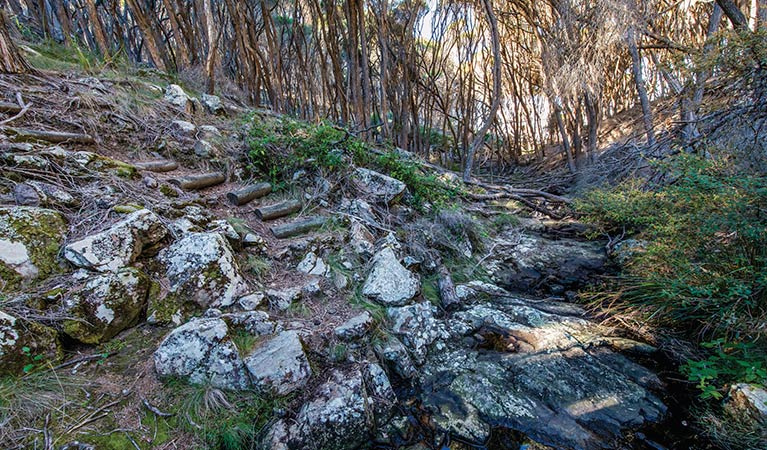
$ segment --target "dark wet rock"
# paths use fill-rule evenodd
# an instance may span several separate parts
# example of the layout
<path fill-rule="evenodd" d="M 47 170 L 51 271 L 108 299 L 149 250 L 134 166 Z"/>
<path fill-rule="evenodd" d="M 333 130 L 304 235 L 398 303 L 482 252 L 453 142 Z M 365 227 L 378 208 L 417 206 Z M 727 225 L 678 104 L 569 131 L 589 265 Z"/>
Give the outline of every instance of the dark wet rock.
<path fill-rule="evenodd" d="M 660 386 L 657 377 L 648 370 L 606 347 L 599 347 L 597 337 L 608 331 L 576 315 L 561 315 L 538 309 L 542 305 L 531 300 L 495 298 L 491 304 L 480 304 L 457 313 L 443 324 L 452 338 L 442 349 L 431 349 L 417 373 L 423 390 L 422 399 L 438 427 L 479 443 L 486 441 L 492 428 L 502 427 L 520 431 L 542 444 L 564 448 L 597 449 L 626 430 L 659 421 L 667 409 L 648 389 Z M 439 324 L 421 328 L 434 330 Z"/>
<path fill-rule="evenodd" d="M 588 281 L 590 277 L 597 273 L 603 272 L 607 264 L 607 257 L 601 243 L 570 240 L 556 241 L 533 235 L 517 235 L 507 234 L 498 239 L 493 245 L 493 255 L 483 262 L 483 266 L 490 274 L 494 282 L 513 291 L 520 292 L 529 292 L 542 291 L 560 294 L 566 290 L 576 288 Z"/>

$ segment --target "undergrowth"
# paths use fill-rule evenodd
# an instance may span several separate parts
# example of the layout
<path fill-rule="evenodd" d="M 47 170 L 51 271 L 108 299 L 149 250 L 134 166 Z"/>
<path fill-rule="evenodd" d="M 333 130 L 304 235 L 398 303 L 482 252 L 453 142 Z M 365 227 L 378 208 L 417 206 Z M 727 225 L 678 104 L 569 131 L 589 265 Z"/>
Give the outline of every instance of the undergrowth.
<path fill-rule="evenodd" d="M 269 179 L 277 190 L 284 189 L 298 170 L 310 170 L 318 172 L 324 176 L 348 174 L 352 166 L 369 167 L 387 174 L 405 183 L 412 195 L 411 203 L 419 209 L 428 203 L 438 206 L 449 204 L 459 193 L 457 188 L 450 186 L 435 175 L 428 173 L 417 163 L 396 150 L 382 151 L 373 148 L 363 141 L 353 136 L 345 130 L 326 122 L 315 125 L 285 117 L 277 119 L 261 117 L 256 113 L 245 118 L 248 131 L 246 140 L 248 167 L 254 174 Z"/>
<path fill-rule="evenodd" d="M 728 384 L 736 382 L 767 383 L 764 370 L 767 309 L 767 179 L 760 175 L 747 173 L 727 158 L 707 158 L 684 155 L 663 167 L 671 181 L 660 187 L 650 189 L 633 180 L 613 189 L 593 191 L 577 206 L 585 218 L 598 226 L 602 232 L 613 236 L 623 234 L 633 235 L 643 244 L 634 247 L 621 275 L 602 292 L 591 295 L 591 300 L 615 313 L 638 314 L 646 322 L 687 332 L 690 338 L 702 343 L 705 356 L 698 361 L 688 361 L 682 369 L 701 390 L 704 398 L 720 398 Z"/>

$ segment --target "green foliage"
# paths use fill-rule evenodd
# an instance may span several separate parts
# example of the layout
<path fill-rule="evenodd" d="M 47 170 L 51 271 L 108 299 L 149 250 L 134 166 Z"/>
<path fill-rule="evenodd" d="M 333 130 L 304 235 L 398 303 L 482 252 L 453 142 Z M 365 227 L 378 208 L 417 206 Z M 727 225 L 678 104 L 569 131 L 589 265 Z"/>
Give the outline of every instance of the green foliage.
<path fill-rule="evenodd" d="M 248 255 L 244 264 L 243 265 L 243 269 L 253 275 L 257 280 L 261 281 L 265 276 L 272 268 L 270 261 L 266 258 L 254 255 Z"/>
<path fill-rule="evenodd" d="M 743 382 L 767 385 L 767 356 L 752 343 L 741 342 L 733 343 L 721 338 L 713 341 L 700 344 L 714 353 L 706 359 L 698 361 L 689 360 L 681 368 L 682 372 L 688 376 L 688 380 L 694 382 L 701 391 L 700 398 L 705 399 L 711 398 L 716 399 L 722 399 L 722 387 L 727 383 Z"/>
<path fill-rule="evenodd" d="M 641 313 L 644 319 L 659 325 L 682 329 L 697 337 L 706 336 L 716 339 L 711 345 L 719 350 L 712 358 L 687 364 L 684 368 L 708 398 L 717 397 L 717 383 L 750 380 L 757 381 L 763 369 L 753 363 L 751 355 L 764 355 L 764 349 L 749 349 L 740 344 L 725 344 L 726 340 L 739 343 L 751 340 L 758 342 L 764 333 L 763 321 L 767 311 L 767 178 L 745 173 L 728 160 L 681 156 L 665 168 L 673 181 L 655 190 L 646 189 L 634 182 L 625 184 L 613 190 L 594 192 L 578 205 L 581 212 L 606 234 L 623 230 L 635 232 L 644 245 L 633 252 L 620 277 L 606 292 L 591 297 L 596 302 L 609 301 L 615 312 Z"/>
<path fill-rule="evenodd" d="M 434 173 L 424 173 L 422 167 L 415 162 L 402 156 L 399 152 L 391 151 L 378 157 L 374 162 L 376 166 L 389 175 L 405 183 L 413 195 L 414 206 L 421 207 L 426 202 L 434 203 L 438 207 L 448 206 L 459 193 L 457 189 L 448 185 L 442 181 Z"/>
<path fill-rule="evenodd" d="M 27 361 L 23 368 L 23 373 L 28 374 L 37 368 L 39 368 L 44 362 L 45 356 L 41 354 L 32 354 L 30 347 L 25 346 L 21 349 L 23 354 Z"/>

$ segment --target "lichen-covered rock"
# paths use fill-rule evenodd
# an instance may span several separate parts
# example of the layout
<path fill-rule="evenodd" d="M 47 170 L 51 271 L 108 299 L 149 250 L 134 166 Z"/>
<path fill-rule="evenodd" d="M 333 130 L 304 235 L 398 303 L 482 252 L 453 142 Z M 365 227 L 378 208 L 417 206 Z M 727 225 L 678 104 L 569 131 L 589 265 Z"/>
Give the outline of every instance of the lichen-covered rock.
<path fill-rule="evenodd" d="M 76 319 L 64 321 L 64 332 L 69 336 L 83 343 L 96 344 L 107 341 L 123 330 L 136 324 L 145 305 L 150 288 L 150 281 L 146 275 L 134 268 L 126 268 L 114 273 L 94 276 L 88 280 L 80 290 L 73 292 L 65 302 L 68 315 Z"/>
<path fill-rule="evenodd" d="M 21 187 L 26 186 L 34 191 L 38 200 L 40 205 L 51 207 L 54 206 L 64 206 L 69 207 L 77 205 L 77 200 L 67 191 L 53 184 L 30 180 L 25 183 L 18 184 L 14 193 Z"/>
<path fill-rule="evenodd" d="M 268 289 L 265 293 L 271 308 L 274 309 L 283 311 L 288 309 L 293 302 L 301 298 L 302 292 L 302 288 L 298 286 L 293 286 L 280 289 Z"/>
<path fill-rule="evenodd" d="M 183 88 L 175 84 L 171 84 L 167 86 L 164 97 L 164 100 L 170 103 L 185 112 L 189 113 L 193 112 L 193 100 L 183 89 Z"/>
<path fill-rule="evenodd" d="M 753 385 L 744 383 L 742 383 L 731 386 L 725 408 L 734 416 L 741 420 L 745 419 L 763 427 L 767 427 L 767 390 L 757 385 Z M 762 428 L 763 432 L 763 439 L 767 439 L 767 428 Z"/>
<path fill-rule="evenodd" d="M 220 97 L 216 96 L 217 95 L 202 94 L 200 100 L 202 104 L 210 114 L 221 114 L 225 113 L 224 107 Z"/>
<path fill-rule="evenodd" d="M 4 312 L 0 309 L 0 374 L 9 374 L 13 375 L 20 374 L 25 367 L 33 368 L 46 363 L 55 361 L 61 358 L 62 352 L 56 331 L 39 323 L 23 320 Z"/>
<path fill-rule="evenodd" d="M 133 263 L 144 251 L 156 245 L 167 236 L 168 230 L 157 215 L 147 209 L 143 209 L 130 214 L 124 219 L 101 232 L 64 246 L 64 257 L 70 262 L 76 266 L 102 272 L 114 272 Z"/>
<path fill-rule="evenodd" d="M 278 331 L 278 325 L 272 321 L 267 313 L 262 311 L 247 311 L 245 312 L 223 314 L 219 317 L 228 323 L 227 324 L 231 330 L 240 330 L 254 336 L 260 336 L 271 335 Z"/>
<path fill-rule="evenodd" d="M 363 168 L 356 168 L 352 179 L 357 189 L 377 202 L 392 204 L 402 196 L 406 189 L 405 183 L 391 177 L 369 169 Z"/>
<path fill-rule="evenodd" d="M 389 369 L 404 379 L 412 379 L 416 374 L 416 368 L 407 350 L 400 340 L 391 335 L 384 343 L 381 343 L 376 346 L 376 352 L 386 364 Z"/>
<path fill-rule="evenodd" d="M 417 363 L 421 363 L 425 358 L 431 345 L 439 339 L 444 339 L 449 337 L 443 324 L 436 319 L 436 307 L 428 302 L 422 302 L 413 305 L 396 308 L 389 308 L 388 313 L 392 322 L 391 330 L 399 337 L 411 353 Z"/>
<path fill-rule="evenodd" d="M 175 120 L 171 122 L 170 128 L 173 132 L 179 135 L 187 137 L 193 137 L 197 131 L 197 127 L 192 123 L 187 121 L 179 120 Z"/>
<path fill-rule="evenodd" d="M 411 299 L 417 295 L 420 289 L 420 281 L 417 276 L 402 266 L 391 248 L 386 247 L 375 255 L 372 261 L 372 269 L 363 287 L 362 294 L 386 306 L 398 306 L 407 304 Z"/>
<path fill-rule="evenodd" d="M 349 243 L 353 251 L 359 255 L 368 258 L 374 254 L 375 248 L 374 244 L 375 239 L 371 232 L 361 222 L 354 220 L 351 225 L 349 235 Z"/>
<path fill-rule="evenodd" d="M 166 266 L 170 292 L 168 301 L 172 300 L 183 303 L 192 303 L 203 309 L 210 307 L 224 307 L 232 305 L 246 287 L 231 248 L 226 239 L 220 233 L 191 233 L 162 251 L 159 256 L 160 261 Z"/>
<path fill-rule="evenodd" d="M 309 252 L 297 266 L 296 269 L 300 272 L 311 275 L 322 276 L 326 276 L 329 271 L 329 267 L 325 263 L 323 259 L 319 257 L 313 252 Z"/>
<path fill-rule="evenodd" d="M 23 282 L 42 279 L 59 271 L 57 257 L 66 229 L 65 218 L 56 211 L 33 207 L 0 207 L 0 276 L 3 282 L 0 290 L 7 290 L 16 288 Z"/>
<path fill-rule="evenodd" d="M 373 318 L 370 313 L 366 311 L 352 318 L 335 328 L 335 335 L 341 339 L 348 340 L 352 340 L 364 336 L 372 326 L 374 322 Z"/>
<path fill-rule="evenodd" d="M 312 399 L 303 405 L 292 424 L 282 421 L 274 425 L 267 437 L 270 447 L 274 449 L 288 449 L 311 448 L 318 450 L 348 450 L 357 448 L 370 440 L 376 427 L 376 417 L 386 420 L 396 399 L 386 376 L 379 366 L 374 363 L 345 372 L 337 370 L 332 372 L 329 380 L 318 387 L 312 395 Z"/>
<path fill-rule="evenodd" d="M 208 384 L 221 389 L 240 390 L 247 389 L 250 385 L 246 369 L 234 343 L 228 338 L 228 328 L 224 320 L 217 318 L 194 319 L 175 329 L 164 339 L 154 354 L 155 369 L 160 376 L 169 377 L 181 377 L 194 384 Z"/>
<path fill-rule="evenodd" d="M 254 387 L 264 392 L 272 392 L 278 395 L 286 395 L 306 385 L 312 372 L 301 341 L 297 332 L 292 330 L 282 332 L 253 349 L 245 359 L 245 364 L 250 374 Z"/>

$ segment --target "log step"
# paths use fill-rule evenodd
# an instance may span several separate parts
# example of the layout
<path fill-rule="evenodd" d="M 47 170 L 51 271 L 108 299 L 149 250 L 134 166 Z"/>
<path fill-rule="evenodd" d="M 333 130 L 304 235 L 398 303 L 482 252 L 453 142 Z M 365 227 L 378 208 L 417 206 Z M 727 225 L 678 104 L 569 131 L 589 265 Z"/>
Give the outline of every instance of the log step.
<path fill-rule="evenodd" d="M 138 162 L 133 165 L 140 170 L 144 170 L 148 171 L 161 173 L 168 172 L 178 169 L 178 163 L 174 161 L 166 160 L 157 160 L 155 161 L 150 161 Z"/>
<path fill-rule="evenodd" d="M 43 141 L 53 143 L 65 143 L 63 142 L 86 144 L 92 144 L 96 142 L 93 137 L 87 134 L 38 130 L 34 130 L 21 128 L 9 128 L 4 129 L 10 134 L 14 136 L 17 140 L 28 141 Z"/>
<path fill-rule="evenodd" d="M 318 216 L 308 218 L 281 225 L 275 226 L 271 228 L 272 233 L 279 239 L 287 238 L 306 233 L 315 229 L 319 228 L 325 224 L 327 220 L 326 217 Z"/>
<path fill-rule="evenodd" d="M 248 186 L 236 191 L 229 192 L 226 196 L 229 202 L 235 206 L 240 206 L 249 202 L 257 198 L 263 197 L 272 191 L 272 187 L 271 183 L 266 182 L 263 182 Z"/>
<path fill-rule="evenodd" d="M 226 176 L 222 173 L 209 173 L 207 174 L 194 175 L 168 180 L 168 182 L 185 190 L 196 190 L 205 188 L 223 183 L 226 179 Z"/>
<path fill-rule="evenodd" d="M 255 213 L 258 218 L 263 221 L 276 219 L 296 212 L 300 210 L 302 206 L 301 202 L 297 200 L 290 200 L 271 205 L 260 207 L 255 209 Z"/>

